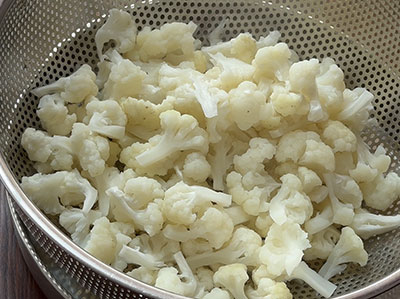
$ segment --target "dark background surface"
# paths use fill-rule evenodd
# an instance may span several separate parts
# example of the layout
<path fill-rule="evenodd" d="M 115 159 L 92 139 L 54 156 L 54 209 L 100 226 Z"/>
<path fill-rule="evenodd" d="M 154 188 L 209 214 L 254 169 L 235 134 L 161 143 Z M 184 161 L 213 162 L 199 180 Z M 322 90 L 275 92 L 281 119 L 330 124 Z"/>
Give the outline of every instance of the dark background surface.
<path fill-rule="evenodd" d="M 35 282 L 27 267 L 24 262 L 23 258 L 18 246 L 16 238 L 14 234 L 11 217 L 7 204 L 4 186 L 0 183 L 0 298 L 15 299 L 31 299 L 46 298 Z"/>

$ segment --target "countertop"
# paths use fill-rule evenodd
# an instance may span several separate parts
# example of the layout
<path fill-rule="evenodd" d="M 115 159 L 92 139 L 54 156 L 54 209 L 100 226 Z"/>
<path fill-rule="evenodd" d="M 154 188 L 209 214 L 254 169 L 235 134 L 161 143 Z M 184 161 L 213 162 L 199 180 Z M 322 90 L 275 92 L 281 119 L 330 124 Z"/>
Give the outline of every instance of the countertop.
<path fill-rule="evenodd" d="M 7 204 L 4 187 L 0 182 L 0 291 L 0 298 L 15 299 L 41 299 L 46 297 L 35 282 L 24 261 L 18 246 L 11 221 L 11 216 Z"/>

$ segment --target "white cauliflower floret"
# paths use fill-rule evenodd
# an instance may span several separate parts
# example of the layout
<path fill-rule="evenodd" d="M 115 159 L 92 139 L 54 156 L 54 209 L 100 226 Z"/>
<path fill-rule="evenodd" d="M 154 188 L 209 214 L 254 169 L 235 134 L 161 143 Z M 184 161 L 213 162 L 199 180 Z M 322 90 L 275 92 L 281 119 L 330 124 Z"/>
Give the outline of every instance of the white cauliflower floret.
<path fill-rule="evenodd" d="M 223 207 L 227 207 L 230 206 L 232 197 L 230 195 L 215 191 L 206 187 L 196 186 L 189 186 L 182 182 L 179 182 L 168 189 L 165 193 L 164 199 L 161 205 L 162 206 L 162 210 L 166 218 L 171 222 L 177 224 L 190 225 L 196 220 L 198 212 L 205 211 L 208 207 L 212 206 L 211 201 Z"/>
<path fill-rule="evenodd" d="M 321 137 L 316 133 L 311 131 L 304 132 L 304 131 L 297 130 L 295 131 L 289 132 L 281 137 L 277 146 L 276 155 L 275 157 L 278 162 L 282 163 L 290 160 L 297 163 L 304 154 L 306 147 L 306 142 L 309 140 L 313 140 L 319 142 Z"/>
<path fill-rule="evenodd" d="M 229 216 L 221 209 L 209 207 L 200 217 L 187 227 L 183 225 L 174 225 L 168 224 L 163 231 L 163 234 L 170 239 L 182 242 L 193 239 L 202 238 L 208 241 L 213 248 L 217 249 L 221 247 L 224 243 L 230 239 L 233 231 L 233 223 Z"/>
<path fill-rule="evenodd" d="M 368 258 L 368 254 L 364 249 L 362 240 L 360 239 L 350 227 L 344 227 L 338 242 L 337 243 L 330 254 L 326 262 L 319 271 L 319 274 L 326 279 L 328 279 L 343 271 L 348 266 L 343 264 L 351 262 L 360 264 L 360 266 L 365 266 L 367 262 Z"/>
<path fill-rule="evenodd" d="M 305 231 L 311 235 L 313 235 L 325 229 L 331 225 L 333 224 L 333 210 L 330 203 L 326 201 L 322 203 L 322 207 L 319 208 L 316 213 L 314 217 L 305 222 L 304 229 L 305 227 Z"/>
<path fill-rule="evenodd" d="M 370 183 L 376 178 L 378 174 L 378 170 L 373 168 L 370 166 L 361 162 L 358 162 L 355 168 L 349 170 L 349 175 L 358 183 Z"/>
<path fill-rule="evenodd" d="M 258 253 L 262 245 L 262 239 L 256 232 L 246 227 L 239 227 L 234 232 L 228 244 L 224 248 L 214 251 L 207 251 L 199 254 L 191 255 L 187 260 L 189 265 L 194 269 L 204 266 L 210 266 L 216 264 L 225 264 L 240 263 L 251 266 L 255 266 L 259 264 Z"/>
<path fill-rule="evenodd" d="M 127 180 L 123 188 L 123 190 L 125 193 L 133 198 L 134 202 L 132 207 L 135 209 L 139 209 L 144 207 L 148 204 L 152 202 L 156 199 L 162 199 L 164 196 L 164 191 L 160 183 L 155 180 L 151 178 L 145 177 L 138 177 L 134 178 L 131 178 Z"/>
<path fill-rule="evenodd" d="M 301 180 L 303 189 L 306 194 L 310 193 L 313 189 L 322 185 L 322 182 L 318 175 L 313 171 L 305 167 L 299 167 L 298 170 L 298 178 Z"/>
<path fill-rule="evenodd" d="M 200 288 L 204 291 L 210 291 L 214 288 L 213 279 L 214 272 L 208 268 L 204 267 L 199 267 L 193 272 L 195 272 L 195 276 L 197 279 L 199 288 Z"/>
<path fill-rule="evenodd" d="M 351 90 L 345 89 L 343 93 L 344 103 L 343 108 L 336 116 L 336 118 L 344 123 L 354 130 L 359 132 L 363 129 L 367 122 L 369 116 L 369 112 L 373 109 L 372 102 L 374 96 L 364 88 L 358 88 Z"/>
<path fill-rule="evenodd" d="M 135 22 L 132 16 L 128 13 L 121 10 L 115 9 L 111 9 L 109 12 L 109 16 L 107 20 L 103 26 L 99 28 L 95 35 L 95 39 L 98 56 L 103 61 L 102 49 L 103 51 L 104 44 L 112 40 L 116 42 L 116 50 L 120 53 L 124 53 L 129 51 L 133 49 L 135 45 L 136 37 L 137 30 Z"/>
<path fill-rule="evenodd" d="M 343 105 L 343 93 L 345 89 L 344 76 L 343 72 L 335 63 L 332 58 L 324 58 L 320 65 L 320 74 L 316 77 L 316 81 L 318 92 L 320 102 L 323 104 L 327 111 L 330 115 L 334 114 L 341 110 Z"/>
<path fill-rule="evenodd" d="M 305 150 L 303 156 L 299 160 L 299 164 L 315 170 L 321 170 L 334 171 L 335 167 L 335 157 L 333 152 L 331 148 L 322 142 L 320 142 L 313 140 L 306 140 L 306 145 Z"/>
<path fill-rule="evenodd" d="M 50 137 L 44 132 L 31 128 L 27 128 L 24 132 L 21 139 L 21 144 L 27 153 L 30 160 L 33 161 L 38 162 L 39 169 L 44 166 L 50 167 L 50 170 L 71 170 L 73 165 L 73 149 L 71 141 L 68 137 L 60 136 L 56 136 Z"/>
<path fill-rule="evenodd" d="M 106 138 L 93 134 L 89 127 L 84 124 L 80 123 L 75 123 L 73 127 L 70 139 L 75 153 L 83 170 L 88 171 L 91 176 L 94 177 L 102 174 L 106 167 L 106 161 L 108 160 L 110 147 L 109 146 L 109 142 Z"/>
<path fill-rule="evenodd" d="M 181 252 L 177 252 L 174 257 L 178 266 L 180 270 L 181 274 L 180 275 L 175 267 L 166 267 L 161 269 L 158 273 L 155 285 L 157 287 L 185 296 L 193 297 L 195 295 L 197 288 L 197 281 L 190 268 L 187 264 Z"/>
<path fill-rule="evenodd" d="M 234 298 L 239 299 L 247 299 L 244 291 L 244 287 L 246 282 L 249 278 L 247 274 L 247 267 L 242 264 L 229 264 L 231 265 L 221 266 L 215 273 L 213 277 L 214 282 L 217 286 L 221 286 L 228 290 L 232 294 Z"/>
<path fill-rule="evenodd" d="M 164 223 L 164 218 L 162 213 L 158 204 L 151 202 L 147 204 L 144 210 L 138 210 L 131 207 L 135 205 L 135 200 L 131 197 L 127 195 L 123 192 L 117 187 L 111 187 L 106 191 L 106 195 L 108 195 L 111 199 L 111 211 L 117 221 L 132 222 L 151 236 L 153 236 L 161 231 Z"/>
<path fill-rule="evenodd" d="M 321 136 L 323 141 L 332 148 L 334 152 L 346 152 L 344 151 L 353 152 L 357 149 L 357 139 L 354 133 L 342 123 L 338 121 L 328 121 L 323 127 L 323 132 Z"/>
<path fill-rule="evenodd" d="M 237 87 L 241 82 L 246 81 L 250 81 L 256 69 L 252 65 L 235 58 L 229 58 L 220 53 L 214 54 L 209 54 L 211 58 L 213 65 L 220 68 L 221 73 L 216 81 L 219 87 L 226 91 L 228 91 Z"/>
<path fill-rule="evenodd" d="M 219 288 L 213 288 L 211 291 L 204 296 L 203 295 L 203 299 L 229 299 L 231 298 L 228 292 Z"/>
<path fill-rule="evenodd" d="M 126 273 L 127 275 L 132 277 L 147 284 L 154 285 L 156 281 L 158 272 L 157 270 L 151 269 L 141 266 L 137 268 L 130 271 Z"/>
<path fill-rule="evenodd" d="M 363 195 L 358 185 L 351 177 L 343 175 L 334 174 L 334 183 L 333 183 L 335 195 L 343 202 L 352 204 L 354 208 L 359 208 L 361 205 L 363 199 Z"/>
<path fill-rule="evenodd" d="M 285 117 L 295 115 L 304 115 L 308 113 L 309 107 L 307 102 L 306 102 L 301 94 L 290 92 L 286 87 L 277 84 L 273 86 L 273 90 L 271 96 L 270 95 L 271 100 L 274 110 L 280 114 Z"/>
<path fill-rule="evenodd" d="M 140 67 L 136 65 L 131 61 L 127 59 L 122 58 L 118 52 L 114 50 L 109 54 L 111 62 L 111 67 L 110 74 L 107 81 L 105 82 L 104 87 L 102 91 L 102 95 L 104 99 L 111 99 L 118 100 L 124 97 L 135 97 L 141 93 L 143 86 L 143 81 L 146 77 L 146 73 L 142 71 Z"/>
<path fill-rule="evenodd" d="M 334 226 L 330 226 L 325 229 L 310 236 L 310 240 L 311 248 L 306 249 L 304 253 L 304 258 L 306 261 L 318 259 L 326 260 L 332 251 L 338 241 L 340 237 L 340 233 Z"/>
<path fill-rule="evenodd" d="M 303 95 L 310 101 L 313 100 L 317 100 L 318 95 L 316 83 L 316 77 L 319 72 L 319 61 L 316 59 L 311 59 L 298 62 L 292 64 L 289 70 L 289 79 L 291 90 Z"/>
<path fill-rule="evenodd" d="M 68 108 L 65 105 L 64 101 L 59 94 L 54 94 L 52 95 L 47 95 L 41 98 L 38 107 L 37 114 L 40 119 L 42 127 L 51 135 L 61 135 L 65 136 L 69 134 L 72 129 L 72 125 L 77 121 L 77 117 L 75 113 L 69 114 Z"/>
<path fill-rule="evenodd" d="M 67 103 L 80 103 L 92 97 L 97 95 L 98 90 L 96 83 L 95 84 L 96 76 L 89 65 L 84 64 L 74 73 L 68 77 L 64 77 L 53 83 L 49 85 L 42 87 L 37 88 L 32 91 L 32 93 L 39 97 L 50 94 L 59 94 L 62 99 Z"/>
<path fill-rule="evenodd" d="M 387 171 L 389 167 L 391 162 L 391 158 L 386 155 L 386 151 L 381 144 L 378 146 L 373 154 L 371 153 L 367 144 L 365 144 L 363 140 L 359 137 L 357 144 L 357 155 L 358 159 L 357 166 L 360 164 L 368 165 L 372 170 L 367 170 L 369 174 L 364 174 L 362 177 L 372 178 L 372 173 L 375 173 L 374 169 L 376 169 L 379 174 L 383 173 Z"/>
<path fill-rule="evenodd" d="M 203 182 L 210 176 L 211 172 L 211 167 L 210 165 L 203 154 L 196 152 L 192 153 L 190 153 L 185 159 L 182 172 L 183 176 L 189 178 L 198 183 L 202 183 Z"/>
<path fill-rule="evenodd" d="M 95 210 L 91 210 L 87 213 L 84 213 L 81 209 L 73 208 L 66 209 L 60 214 L 59 219 L 60 224 L 71 236 L 72 240 L 80 246 L 84 247 L 89 237 L 90 226 L 98 219 L 102 216 L 100 212 Z"/>
<path fill-rule="evenodd" d="M 366 210 L 362 209 L 357 209 L 353 221 L 349 226 L 354 230 L 357 235 L 364 239 L 367 239 L 376 235 L 385 233 L 394 229 L 400 226 L 400 215 L 386 216 L 382 215 L 378 215 L 370 213 Z"/>
<path fill-rule="evenodd" d="M 367 206 L 375 209 L 384 211 L 388 208 L 399 198 L 400 194 L 400 178 L 395 172 L 390 172 L 385 176 L 379 175 L 370 183 L 364 183 L 360 185 L 364 196 L 364 200 Z"/>
<path fill-rule="evenodd" d="M 175 152 L 187 150 L 197 150 L 203 153 L 208 152 L 208 144 L 206 132 L 198 126 L 198 123 L 194 117 L 186 114 L 182 115 L 178 112 L 173 110 L 169 110 L 160 114 L 160 118 L 162 133 L 149 139 L 150 148 L 136 156 L 131 158 L 135 159 L 138 164 L 145 167 L 168 158 Z"/>
<path fill-rule="evenodd" d="M 304 250 L 310 247 L 310 244 L 307 238 L 307 234 L 301 228 L 299 224 L 288 221 L 282 225 L 274 224 L 271 227 L 265 240 L 265 242 L 260 251 L 259 256 L 261 263 L 267 266 L 268 271 L 273 275 L 279 276 L 285 273 L 291 275 L 294 269 L 298 266 L 302 259 Z"/>
<path fill-rule="evenodd" d="M 83 203 L 82 212 L 87 213 L 89 212 L 97 200 L 97 190 L 93 188 L 87 180 L 82 177 L 76 169 L 70 172 L 64 171 L 60 171 L 53 174 L 49 174 L 45 175 L 41 174 L 36 174 L 30 177 L 22 177 L 21 187 L 30 199 L 42 210 L 47 214 L 56 215 L 61 213 L 66 208 L 63 206 L 73 205 L 75 206 Z"/>
<path fill-rule="evenodd" d="M 284 282 L 277 282 L 269 278 L 261 278 L 257 285 L 257 290 L 250 287 L 246 287 L 246 292 L 247 298 L 252 299 L 258 299 L 262 298 L 269 299 L 292 299 L 293 297 L 290 291 Z"/>
<path fill-rule="evenodd" d="M 256 42 L 252 36 L 248 33 L 240 33 L 237 37 L 230 40 L 226 42 L 222 42 L 215 44 L 212 43 L 212 45 L 208 47 L 203 47 L 201 50 L 207 53 L 212 54 L 222 53 L 226 57 L 234 58 L 239 59 L 246 63 L 251 63 L 254 58 L 255 54 L 257 50 Z"/>
<path fill-rule="evenodd" d="M 335 188 L 335 184 L 336 180 L 335 175 L 331 173 L 332 174 L 323 174 L 324 181 L 328 189 L 333 215 L 333 222 L 342 225 L 348 225 L 352 222 L 354 215 L 354 208 L 352 204 L 348 203 L 343 203 L 336 197 L 336 193 L 338 188 Z"/>
<path fill-rule="evenodd" d="M 92 131 L 110 138 L 119 139 L 123 138 L 125 134 L 125 127 L 127 120 L 125 114 L 120 106 L 117 101 L 111 100 L 106 100 L 102 101 L 94 100 L 86 105 L 87 116 L 88 126 Z"/>
<path fill-rule="evenodd" d="M 192 21 L 188 24 L 173 22 L 174 23 L 164 24 L 158 29 L 151 30 L 150 27 L 146 27 L 138 33 L 136 40 L 136 45 L 135 49 L 126 54 L 131 58 L 136 57 L 145 62 L 156 59 L 162 59 L 167 62 L 176 65 L 184 61 L 193 60 L 194 56 L 194 52 L 198 42 L 194 39 L 193 34 L 197 27 Z"/>
<path fill-rule="evenodd" d="M 286 174 L 280 178 L 282 184 L 277 194 L 271 199 L 269 211 L 271 218 L 279 225 L 283 225 L 285 222 L 290 221 L 297 223 L 302 224 L 312 216 L 313 208 L 310 199 L 302 191 L 302 185 L 300 180 L 293 174 Z"/>
<path fill-rule="evenodd" d="M 162 112 L 173 109 L 173 107 L 171 103 L 167 101 L 164 101 L 160 104 L 154 104 L 149 101 L 141 100 L 136 100 L 138 99 L 128 97 L 128 98 L 122 100 L 122 108 L 127 118 L 126 130 L 130 133 L 134 135 L 144 139 L 148 139 L 158 133 L 160 129 L 160 119 L 159 117 Z"/>
<path fill-rule="evenodd" d="M 264 78 L 273 80 L 284 81 L 288 79 L 289 69 L 290 65 L 289 60 L 291 56 L 291 53 L 286 43 L 278 43 L 277 45 L 260 48 L 257 52 L 253 61 L 252 60 L 252 64 L 255 68 L 255 72 L 254 76 L 255 80 L 259 81 Z"/>

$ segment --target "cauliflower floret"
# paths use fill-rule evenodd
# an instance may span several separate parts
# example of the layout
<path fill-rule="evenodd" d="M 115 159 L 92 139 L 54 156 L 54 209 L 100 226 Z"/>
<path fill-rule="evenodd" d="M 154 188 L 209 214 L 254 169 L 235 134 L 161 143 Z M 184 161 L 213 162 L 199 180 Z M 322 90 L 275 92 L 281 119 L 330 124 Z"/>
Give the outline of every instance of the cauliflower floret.
<path fill-rule="evenodd" d="M 314 217 L 305 222 L 304 229 L 305 227 L 305 231 L 311 235 L 313 235 L 325 229 L 331 225 L 333 224 L 333 211 L 331 205 L 328 201 L 324 201 L 321 205 L 316 206 L 315 208 L 316 213 Z"/>
<path fill-rule="evenodd" d="M 372 173 L 376 172 L 372 170 L 374 169 L 378 170 L 379 175 L 387 171 L 389 167 L 391 162 L 391 158 L 386 155 L 386 151 L 381 144 L 376 149 L 374 154 L 371 153 L 367 144 L 365 144 L 363 140 L 359 137 L 357 144 L 357 154 L 358 160 L 357 165 L 362 164 L 370 166 L 371 170 L 367 170 L 369 174 L 363 174 L 368 178 L 372 178 Z"/>
<path fill-rule="evenodd" d="M 335 157 L 333 152 L 331 148 L 322 142 L 320 142 L 313 140 L 306 140 L 306 145 L 305 150 L 303 156 L 299 160 L 299 164 L 315 170 L 321 170 L 334 171 L 335 167 Z"/>
<path fill-rule="evenodd" d="M 292 299 L 293 297 L 289 290 L 284 282 L 277 282 L 271 279 L 267 278 L 261 278 L 257 285 L 257 289 L 253 289 L 250 287 L 246 287 L 246 294 L 249 299 L 257 299 L 261 298 L 272 299 Z"/>
<path fill-rule="evenodd" d="M 350 225 L 353 229 L 357 235 L 364 239 L 367 239 L 371 237 L 376 235 L 385 233 L 394 229 L 400 226 L 400 215 L 387 216 L 381 215 L 377 215 L 370 213 L 366 210 L 362 209 L 357 209 L 353 221 Z"/>
<path fill-rule="evenodd" d="M 290 160 L 297 163 L 302 156 L 303 156 L 306 149 L 306 141 L 313 140 L 320 143 L 320 137 L 317 133 L 310 131 L 305 132 L 298 130 L 287 133 L 282 136 L 279 141 L 277 148 L 275 157 L 278 162 L 282 163 Z"/>
<path fill-rule="evenodd" d="M 231 265 L 221 266 L 215 273 L 213 277 L 213 281 L 217 286 L 221 286 L 228 290 L 232 294 L 234 298 L 239 299 L 247 299 L 244 291 L 244 287 L 246 282 L 249 278 L 247 274 L 247 267 L 242 264 L 229 264 Z"/>
<path fill-rule="evenodd" d="M 365 266 L 367 262 L 368 258 L 368 254 L 364 249 L 362 240 L 358 237 L 350 227 L 344 227 L 338 242 L 337 243 L 330 254 L 326 262 L 319 271 L 319 274 L 326 279 L 328 279 L 343 271 L 348 266 L 343 264 L 351 262 L 357 263 L 361 266 Z"/>
<path fill-rule="evenodd" d="M 264 47 L 258 50 L 252 63 L 255 68 L 255 72 L 254 77 L 257 82 L 264 78 L 273 80 L 284 81 L 288 79 L 290 65 L 289 60 L 291 56 L 291 53 L 286 43 L 279 43 L 273 46 Z"/>
<path fill-rule="evenodd" d="M 174 225 L 168 224 L 163 231 L 163 234 L 170 239 L 182 242 L 192 239 L 198 238 L 202 238 L 208 241 L 213 248 L 217 249 L 221 247 L 224 243 L 230 239 L 233 231 L 233 223 L 229 216 L 220 208 L 208 207 L 205 211 L 201 217 L 200 217 L 187 227 L 183 225 Z"/>
<path fill-rule="evenodd" d="M 75 113 L 69 114 L 68 108 L 65 106 L 64 101 L 59 94 L 54 94 L 52 95 L 47 95 L 41 98 L 38 107 L 37 114 L 40 119 L 42 127 L 51 135 L 61 135 L 65 136 L 69 134 L 72 129 L 72 125 L 77 121 L 77 117 Z"/>
<path fill-rule="evenodd" d="M 99 60 L 103 60 L 102 52 L 104 44 L 112 40 L 116 42 L 116 50 L 120 53 L 124 53 L 129 51 L 133 49 L 135 45 L 136 37 L 137 30 L 135 22 L 132 16 L 128 13 L 121 10 L 115 9 L 111 9 L 109 12 L 109 16 L 107 20 L 103 26 L 99 28 L 95 35 L 95 39 Z"/>
<path fill-rule="evenodd" d="M 88 171 L 91 176 L 94 177 L 102 174 L 106 167 L 106 162 L 109 157 L 109 143 L 107 139 L 103 137 L 93 134 L 89 127 L 81 123 L 74 123 L 70 139 L 74 150 L 76 154 L 82 169 Z"/>
<path fill-rule="evenodd" d="M 221 72 L 217 80 L 217 85 L 224 90 L 227 91 L 237 87 L 241 82 L 246 81 L 250 81 L 256 69 L 252 65 L 235 58 L 229 58 L 220 53 L 214 54 L 209 54 L 211 58 L 213 65 L 220 68 Z"/>
<path fill-rule="evenodd" d="M 340 233 L 334 226 L 330 226 L 325 229 L 312 235 L 310 239 L 311 248 L 306 249 L 304 253 L 304 260 L 308 261 L 318 259 L 326 260 L 332 251 L 338 241 L 340 237 Z"/>
<path fill-rule="evenodd" d="M 64 171 L 60 171 L 53 174 L 44 175 L 42 174 L 36 174 L 30 177 L 22 177 L 21 187 L 30 199 L 42 210 L 47 214 L 56 215 L 61 213 L 67 205 L 79 205 L 83 203 L 82 212 L 87 213 L 89 212 L 97 200 L 97 190 L 93 188 L 87 180 L 82 177 L 76 169 L 70 172 Z"/>
<path fill-rule="evenodd" d="M 53 83 L 49 85 L 32 90 L 32 93 L 39 97 L 50 94 L 58 94 L 65 102 L 70 103 L 80 103 L 98 94 L 98 88 L 95 82 L 96 76 L 89 65 L 84 64 L 74 73 L 68 77 L 64 77 Z"/>
<path fill-rule="evenodd" d="M 317 98 L 318 96 L 316 82 L 316 77 L 319 72 L 319 61 L 316 59 L 311 59 L 298 62 L 292 64 L 289 70 L 289 79 L 291 90 L 299 93 L 306 97 L 309 101 L 314 100 L 318 100 Z"/>
<path fill-rule="evenodd" d="M 257 49 L 256 42 L 252 36 L 248 33 L 241 33 L 236 37 L 227 42 L 221 42 L 208 47 L 203 47 L 201 50 L 207 53 L 212 54 L 222 53 L 226 57 L 239 59 L 246 63 L 251 63 L 255 56 Z"/>
<path fill-rule="evenodd" d="M 183 61 L 193 60 L 194 56 L 194 52 L 198 42 L 194 39 L 193 34 L 197 27 L 192 21 L 188 24 L 173 22 L 174 23 L 164 24 L 158 29 L 151 30 L 149 26 L 144 28 L 138 34 L 136 40 L 136 45 L 135 49 L 127 53 L 127 57 L 132 58 L 136 57 L 145 62 L 155 59 L 162 59 L 167 62 L 176 65 Z"/>
<path fill-rule="evenodd" d="M 137 268 L 130 271 L 126 273 L 127 275 L 132 277 L 147 284 L 154 285 L 156 281 L 158 272 L 157 270 L 151 269 L 141 266 Z"/>
<path fill-rule="evenodd" d="M 194 152 L 189 154 L 185 159 L 182 172 L 183 176 L 191 179 L 197 183 L 202 183 L 210 176 L 211 172 L 211 167 L 204 155 L 198 152 Z"/>
<path fill-rule="evenodd" d="M 378 174 L 378 170 L 373 168 L 370 166 L 361 162 L 358 162 L 355 168 L 349 170 L 349 175 L 358 183 L 370 183 L 376 178 Z"/>
<path fill-rule="evenodd" d="M 304 115 L 308 113 L 309 107 L 307 102 L 306 102 L 301 94 L 294 93 L 289 91 L 288 89 L 281 85 L 277 84 L 273 86 L 273 91 L 270 97 L 275 111 L 285 117 L 295 115 Z"/>
<path fill-rule="evenodd" d="M 400 196 L 400 178 L 395 172 L 390 172 L 385 176 L 379 175 L 370 183 L 362 183 L 360 186 L 364 196 L 364 200 L 367 205 L 372 208 L 383 211 L 390 207 Z"/>
<path fill-rule="evenodd" d="M 335 114 L 341 110 L 343 106 L 343 93 L 345 89 L 344 76 L 343 72 L 335 63 L 332 58 L 324 58 L 320 65 L 320 74 L 316 78 L 316 82 L 318 91 L 319 99 L 323 104 L 327 111 L 330 115 Z"/>
<path fill-rule="evenodd" d="M 191 150 L 197 150 L 203 153 L 208 152 L 208 146 L 207 133 L 197 125 L 198 123 L 195 118 L 190 115 L 181 115 L 178 111 L 170 110 L 160 114 L 160 118 L 162 133 L 149 139 L 150 148 L 141 153 L 135 157 L 131 157 L 140 165 L 144 167 L 149 166 L 165 159 L 169 159 L 171 155 L 178 151 Z"/>
<path fill-rule="evenodd" d="M 73 163 L 73 148 L 69 138 L 62 136 L 57 136 L 51 137 L 47 135 L 47 133 L 31 128 L 27 128 L 24 132 L 21 139 L 21 144 L 22 146 L 28 154 L 29 159 L 32 161 L 39 162 L 39 167 L 48 166 L 52 170 L 71 170 Z"/>
<path fill-rule="evenodd" d="M 146 77 L 146 73 L 142 71 L 140 67 L 136 65 L 131 61 L 127 59 L 122 58 L 118 52 L 114 50 L 108 55 L 111 61 L 111 68 L 110 73 L 108 79 L 105 83 L 102 91 L 102 95 L 104 99 L 111 99 L 118 100 L 124 97 L 135 97 L 139 95 L 142 90 L 143 86 L 143 82 Z"/>
<path fill-rule="evenodd" d="M 125 127 L 127 120 L 125 114 L 120 106 L 117 101 L 111 100 L 106 100 L 102 101 L 94 100 L 86 105 L 87 117 L 83 120 L 88 122 L 88 126 L 92 131 L 110 138 L 119 139 L 123 138 L 125 135 Z"/>
<path fill-rule="evenodd" d="M 216 264 L 229 264 L 237 262 L 251 266 L 255 266 L 259 264 L 258 253 L 262 245 L 262 239 L 256 232 L 246 227 L 239 227 L 234 232 L 228 244 L 224 248 L 214 251 L 209 250 L 199 254 L 191 255 L 187 260 L 189 265 L 194 269 L 204 266 L 210 266 Z"/>
<path fill-rule="evenodd" d="M 164 196 L 164 191 L 160 183 L 155 180 L 151 178 L 145 177 L 137 177 L 135 178 L 131 178 L 127 180 L 124 186 L 123 190 L 125 193 L 133 198 L 134 202 L 132 206 L 135 209 L 140 209 L 146 206 L 157 198 L 161 200 Z"/>
<path fill-rule="evenodd" d="M 182 182 L 180 182 L 170 188 L 165 193 L 164 200 L 162 203 L 162 210 L 167 219 L 171 222 L 177 224 L 190 225 L 196 220 L 198 212 L 205 211 L 208 207 L 212 206 L 211 201 L 223 207 L 227 207 L 231 205 L 231 196 L 223 193 L 214 191 L 208 188 L 199 186 L 189 186 Z"/>
<path fill-rule="evenodd" d="M 302 185 L 300 180 L 294 175 L 290 174 L 286 174 L 280 178 L 282 184 L 277 194 L 271 199 L 269 211 L 271 218 L 279 225 L 283 225 L 285 222 L 290 221 L 297 223 L 302 224 L 312 216 L 313 208 L 311 201 L 302 191 Z"/>
<path fill-rule="evenodd" d="M 134 135 L 144 139 L 148 139 L 158 133 L 160 129 L 160 119 L 159 117 L 162 112 L 173 109 L 173 105 L 168 101 L 164 101 L 160 104 L 157 105 L 145 100 L 138 100 L 134 98 L 129 98 L 122 99 L 122 108 L 127 117 L 127 121 L 126 130 L 130 133 Z"/>
<path fill-rule="evenodd" d="M 219 288 L 213 288 L 212 290 L 203 297 L 203 299 L 229 299 L 231 298 L 228 292 Z"/>
<path fill-rule="evenodd" d="M 299 167 L 298 170 L 298 176 L 302 183 L 303 188 L 304 192 L 308 194 L 309 193 L 317 187 L 322 185 L 322 182 L 318 175 L 313 171 L 305 167 Z"/>
<path fill-rule="evenodd" d="M 289 276 L 300 263 L 303 256 L 303 251 L 311 246 L 307 238 L 307 234 L 301 228 L 299 224 L 288 221 L 282 225 L 274 224 L 271 227 L 265 240 L 265 243 L 260 251 L 259 256 L 261 263 L 267 266 L 267 270 L 273 275 L 279 276 L 286 272 Z"/>
<path fill-rule="evenodd" d="M 342 123 L 338 121 L 328 121 L 323 127 L 322 140 L 333 149 L 334 152 L 346 152 L 344 151 L 353 152 L 356 150 L 357 144 L 357 139 L 353 132 Z"/>

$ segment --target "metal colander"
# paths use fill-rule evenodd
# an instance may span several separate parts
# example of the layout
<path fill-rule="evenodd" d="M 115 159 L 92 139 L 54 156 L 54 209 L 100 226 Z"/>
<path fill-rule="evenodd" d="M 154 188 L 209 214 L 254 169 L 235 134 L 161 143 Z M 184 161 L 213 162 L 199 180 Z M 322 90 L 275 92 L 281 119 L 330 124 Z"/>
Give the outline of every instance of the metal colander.
<path fill-rule="evenodd" d="M 32 165 L 20 145 L 21 135 L 26 127 L 39 127 L 39 120 L 34 113 L 39 100 L 29 92 L 33 88 L 50 83 L 61 77 L 69 75 L 85 62 L 95 68 L 97 59 L 94 37 L 97 29 L 104 23 L 107 11 L 113 7 L 124 8 L 134 16 L 139 29 L 145 26 L 157 27 L 165 23 L 175 21 L 187 22 L 192 21 L 199 25 L 196 35 L 202 40 L 224 19 L 230 17 L 223 34 L 224 39 L 232 38 L 241 32 L 250 32 L 257 38 L 273 30 L 279 30 L 282 34 L 282 40 L 298 53 L 301 59 L 332 57 L 344 71 L 347 88 L 365 87 L 375 95 L 373 116 L 377 119 L 379 126 L 364 132 L 364 138 L 372 148 L 383 143 L 392 159 L 391 169 L 400 174 L 399 154 L 400 108 L 399 94 L 400 48 L 400 2 L 396 0 L 347 0 L 337 1 L 315 0 L 277 0 L 273 1 L 255 0 L 152 0 L 134 1 L 86 0 L 5 0 L 0 11 L 0 150 L 0 175 L 16 204 L 17 211 L 33 238 L 59 266 L 83 286 L 102 298 L 183 298 L 143 284 L 99 262 L 77 246 L 44 216 L 26 197 L 18 186 L 18 180 L 33 173 Z M 400 282 L 400 230 L 396 230 L 365 241 L 365 247 L 369 254 L 369 262 L 365 268 L 350 264 L 346 271 L 332 280 L 339 286 L 334 295 L 340 298 L 365 298 L 373 296 Z M 290 286 L 295 298 L 315 298 L 317 293 L 304 284 L 291 281 Z M 389 209 L 388 214 L 399 213 L 400 202 Z"/>

